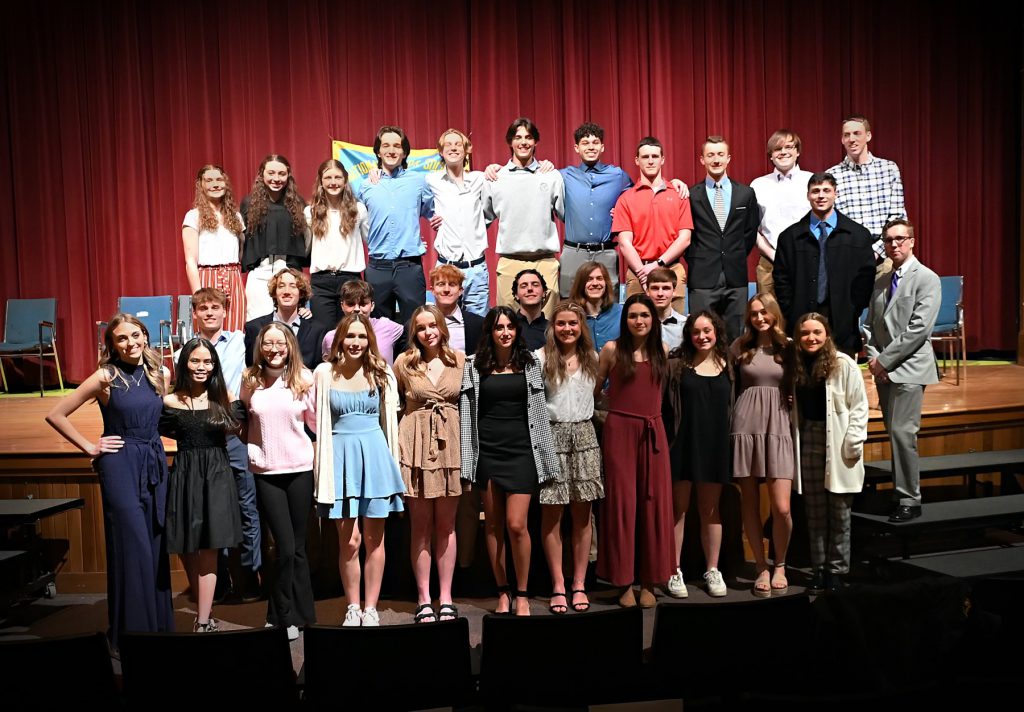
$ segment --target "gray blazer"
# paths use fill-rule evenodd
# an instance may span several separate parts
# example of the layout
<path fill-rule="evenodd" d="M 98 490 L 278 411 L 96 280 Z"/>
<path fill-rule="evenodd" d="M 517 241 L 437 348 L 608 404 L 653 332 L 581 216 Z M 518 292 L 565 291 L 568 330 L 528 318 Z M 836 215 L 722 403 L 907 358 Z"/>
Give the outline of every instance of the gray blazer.
<path fill-rule="evenodd" d="M 904 268 L 904 274 L 892 299 L 888 299 L 892 273 L 887 271 L 875 281 L 864 328 L 866 332 L 866 352 L 869 358 L 877 358 L 888 373 L 891 382 L 926 385 L 938 382 L 934 350 L 929 340 L 938 314 L 941 298 L 941 283 L 936 274 L 911 255 Z"/>
<path fill-rule="evenodd" d="M 539 483 L 543 483 L 550 479 L 557 479 L 559 475 L 559 462 L 551 432 L 541 366 L 536 360 L 525 369 L 528 404 L 528 419 L 530 428 L 531 442 L 523 444 L 532 448 Z M 467 356 L 464 369 L 460 398 L 461 478 L 475 483 L 479 445 L 477 429 L 479 406 L 480 375 L 474 365 L 475 357 Z"/>

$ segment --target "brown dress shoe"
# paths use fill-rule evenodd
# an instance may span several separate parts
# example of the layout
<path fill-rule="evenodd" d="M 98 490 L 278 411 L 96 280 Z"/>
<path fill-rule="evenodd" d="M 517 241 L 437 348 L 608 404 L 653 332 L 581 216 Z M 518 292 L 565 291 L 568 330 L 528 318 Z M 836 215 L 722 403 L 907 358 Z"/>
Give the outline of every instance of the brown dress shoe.
<path fill-rule="evenodd" d="M 632 586 L 627 586 L 624 591 L 620 596 L 618 602 L 621 607 L 627 608 L 631 608 L 637 605 Z"/>
<path fill-rule="evenodd" d="M 653 608 L 657 605 L 657 600 L 652 588 L 652 587 L 646 585 L 641 587 L 639 602 L 640 607 L 646 609 Z"/>

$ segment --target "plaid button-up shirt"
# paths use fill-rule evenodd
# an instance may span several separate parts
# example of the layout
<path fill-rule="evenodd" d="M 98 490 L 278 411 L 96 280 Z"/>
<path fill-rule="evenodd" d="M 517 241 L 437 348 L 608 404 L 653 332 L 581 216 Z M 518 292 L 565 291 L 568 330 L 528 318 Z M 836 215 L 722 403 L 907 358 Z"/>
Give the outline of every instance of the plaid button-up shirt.
<path fill-rule="evenodd" d="M 874 239 L 873 250 L 878 258 L 885 258 L 884 247 L 880 241 L 882 229 L 888 220 L 907 216 L 904 201 L 904 190 L 900 172 L 897 163 L 871 155 L 868 164 L 855 164 L 848 157 L 827 171 L 837 179 L 837 197 L 835 206 L 840 212 L 868 229 Z"/>

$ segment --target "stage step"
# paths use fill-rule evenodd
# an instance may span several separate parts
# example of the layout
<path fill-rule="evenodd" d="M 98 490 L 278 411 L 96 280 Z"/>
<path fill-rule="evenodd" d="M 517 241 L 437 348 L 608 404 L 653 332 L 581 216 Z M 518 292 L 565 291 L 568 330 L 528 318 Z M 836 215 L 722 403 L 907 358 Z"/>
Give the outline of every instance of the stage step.
<path fill-rule="evenodd" d="M 1001 476 L 1001 484 L 1010 476 L 1024 472 L 1024 449 L 981 451 L 956 454 L 924 457 L 919 458 L 921 479 L 957 476 L 968 477 L 969 494 L 973 497 L 975 493 L 977 475 L 998 472 Z M 872 488 L 879 484 L 892 482 L 892 460 L 887 460 L 865 462 L 865 486 Z"/>
<path fill-rule="evenodd" d="M 906 559 L 893 559 L 901 565 L 937 574 L 963 579 L 981 578 L 1012 573 L 1024 572 L 1024 542 L 1006 546 L 990 547 L 916 556 Z"/>
<path fill-rule="evenodd" d="M 875 532 L 900 538 L 903 552 L 903 558 L 908 558 L 911 539 L 921 534 L 942 531 L 966 530 L 1000 526 L 1012 527 L 1021 525 L 1024 520 L 1024 494 L 1010 495 L 959 500 L 923 504 L 921 516 L 908 522 L 896 523 L 888 521 L 888 513 L 880 514 L 858 511 L 852 513 L 853 519 Z"/>

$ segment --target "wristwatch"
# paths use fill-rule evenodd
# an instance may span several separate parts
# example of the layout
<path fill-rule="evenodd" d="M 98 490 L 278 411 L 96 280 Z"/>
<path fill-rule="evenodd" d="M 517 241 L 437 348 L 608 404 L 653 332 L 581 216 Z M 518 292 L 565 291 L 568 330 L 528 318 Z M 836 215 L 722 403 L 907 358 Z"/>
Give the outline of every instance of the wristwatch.
<path fill-rule="evenodd" d="M 656 264 L 661 267 L 666 267 L 667 265 L 663 258 L 658 258 L 660 259 L 656 260 Z"/>

